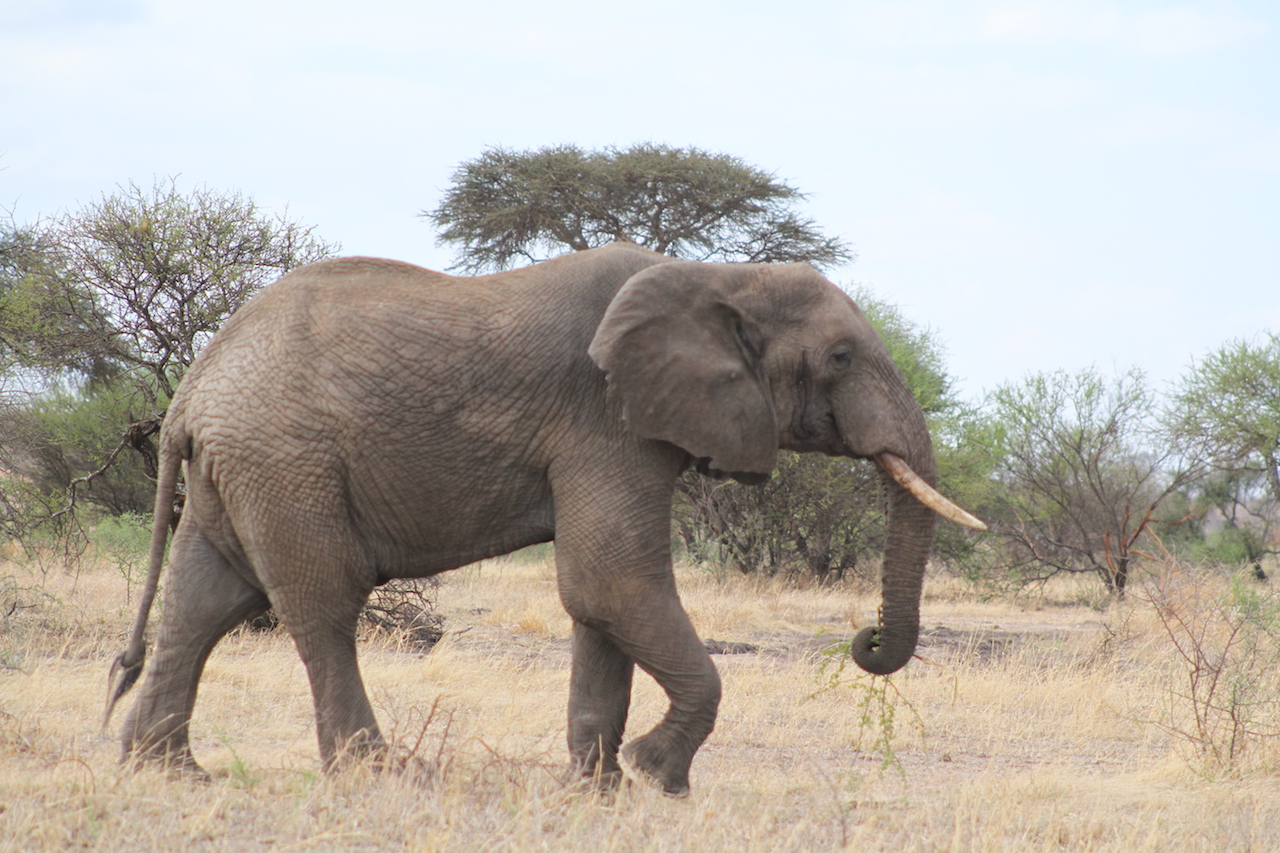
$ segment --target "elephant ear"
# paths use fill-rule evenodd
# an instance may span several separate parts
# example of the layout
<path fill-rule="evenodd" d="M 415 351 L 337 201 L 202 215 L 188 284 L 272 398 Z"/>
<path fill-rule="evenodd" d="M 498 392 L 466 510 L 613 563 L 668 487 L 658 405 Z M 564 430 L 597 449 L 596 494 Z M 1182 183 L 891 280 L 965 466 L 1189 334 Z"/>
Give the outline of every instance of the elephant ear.
<path fill-rule="evenodd" d="M 588 354 L 607 373 L 611 397 L 621 402 L 625 423 L 639 437 L 669 441 L 697 457 L 701 471 L 730 473 L 739 479 L 760 481 L 775 468 L 778 450 L 778 427 L 761 362 L 766 340 L 716 284 L 716 268 L 692 262 L 674 262 L 652 266 L 631 277 L 614 297 L 597 329 Z"/>

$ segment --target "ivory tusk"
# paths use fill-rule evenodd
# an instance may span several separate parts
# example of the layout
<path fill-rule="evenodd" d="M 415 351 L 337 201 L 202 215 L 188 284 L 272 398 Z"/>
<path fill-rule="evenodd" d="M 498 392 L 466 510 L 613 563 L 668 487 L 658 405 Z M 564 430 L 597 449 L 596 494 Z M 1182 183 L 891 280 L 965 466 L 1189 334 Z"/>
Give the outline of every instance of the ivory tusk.
<path fill-rule="evenodd" d="M 988 529 L 985 523 L 968 512 L 948 500 L 922 479 L 903 459 L 889 452 L 882 452 L 875 457 L 879 463 L 899 484 L 913 495 L 924 505 L 943 517 L 954 522 L 983 532 Z"/>

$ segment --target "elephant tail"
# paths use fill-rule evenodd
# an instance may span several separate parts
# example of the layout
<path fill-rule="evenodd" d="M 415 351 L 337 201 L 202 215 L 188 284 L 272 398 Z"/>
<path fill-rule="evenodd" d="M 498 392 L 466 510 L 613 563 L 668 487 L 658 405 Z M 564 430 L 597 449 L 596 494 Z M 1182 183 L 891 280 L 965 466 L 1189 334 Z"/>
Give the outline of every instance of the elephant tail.
<path fill-rule="evenodd" d="M 142 672 L 146 652 L 144 635 L 150 612 L 158 587 L 163 564 L 168 534 L 176 519 L 175 503 L 182 455 L 171 435 L 176 424 L 171 424 L 161 435 L 153 527 L 149 555 L 149 571 L 141 594 L 138 613 L 125 651 L 113 661 L 108 680 L 108 693 L 103 721 L 104 731 L 116 704 L 134 685 Z"/>

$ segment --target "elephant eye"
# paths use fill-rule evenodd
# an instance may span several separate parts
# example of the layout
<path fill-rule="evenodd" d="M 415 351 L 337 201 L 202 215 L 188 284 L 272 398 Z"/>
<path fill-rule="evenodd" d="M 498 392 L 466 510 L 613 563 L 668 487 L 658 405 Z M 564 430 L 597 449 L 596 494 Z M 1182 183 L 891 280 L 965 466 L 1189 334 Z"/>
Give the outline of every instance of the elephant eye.
<path fill-rule="evenodd" d="M 850 351 L 845 349 L 838 349 L 831 354 L 830 359 L 833 366 L 839 369 L 847 368 L 852 362 L 852 355 Z"/>

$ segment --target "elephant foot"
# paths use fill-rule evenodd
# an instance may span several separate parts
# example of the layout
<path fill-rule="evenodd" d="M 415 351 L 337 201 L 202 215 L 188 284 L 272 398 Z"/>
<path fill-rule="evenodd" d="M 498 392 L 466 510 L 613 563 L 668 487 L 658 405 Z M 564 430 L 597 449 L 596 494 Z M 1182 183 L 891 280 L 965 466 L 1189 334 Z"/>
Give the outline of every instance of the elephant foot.
<path fill-rule="evenodd" d="M 332 742 L 327 738 L 321 736 L 321 753 L 324 772 L 339 772 L 350 768 L 363 767 L 377 771 L 385 771 L 394 770 L 398 761 L 403 762 L 403 758 L 397 756 L 378 731 L 374 729 L 361 729 L 343 740 Z"/>
<path fill-rule="evenodd" d="M 579 762 L 575 762 L 570 765 L 564 780 L 565 785 L 582 792 L 614 793 L 621 789 L 627 783 L 627 779 L 615 762 L 612 770 L 603 769 L 598 763 L 594 769 L 584 769 Z"/>
<path fill-rule="evenodd" d="M 612 772 L 580 775 L 576 772 L 576 768 L 571 768 L 564 781 L 566 793 L 571 796 L 597 800 L 605 804 L 612 804 L 622 792 L 632 787 L 632 783 L 620 769 Z"/>
<path fill-rule="evenodd" d="M 643 786 L 659 790 L 668 796 L 677 797 L 687 797 L 690 792 L 688 777 L 689 762 L 681 760 L 655 731 L 623 747 L 619 755 L 619 765 L 627 778 Z"/>
<path fill-rule="evenodd" d="M 173 749 L 166 749 L 154 746 L 148 749 L 131 749 L 126 747 L 121 756 L 120 763 L 135 772 L 144 767 L 156 768 L 174 778 L 202 784 L 212 782 L 212 777 L 195 759 L 186 745 Z"/>
<path fill-rule="evenodd" d="M 212 782 L 212 776 L 205 769 L 192 759 L 179 763 L 166 765 L 166 772 L 175 777 L 199 784 L 207 784 Z"/>

